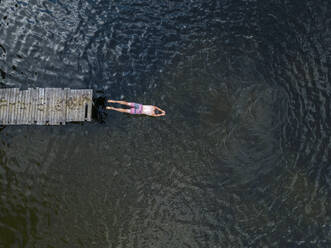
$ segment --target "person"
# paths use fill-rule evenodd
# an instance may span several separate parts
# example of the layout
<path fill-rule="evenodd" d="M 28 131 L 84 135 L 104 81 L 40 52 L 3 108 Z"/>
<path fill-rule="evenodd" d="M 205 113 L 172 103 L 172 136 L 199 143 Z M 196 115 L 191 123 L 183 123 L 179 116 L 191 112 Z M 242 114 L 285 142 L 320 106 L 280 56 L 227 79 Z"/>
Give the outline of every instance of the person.
<path fill-rule="evenodd" d="M 166 114 L 165 111 L 155 106 L 151 105 L 143 105 L 138 103 L 122 101 L 113 100 L 109 100 L 106 102 L 113 103 L 117 103 L 131 107 L 129 109 L 117 108 L 109 106 L 106 107 L 106 109 L 113 110 L 120 112 L 131 114 L 139 114 L 151 116 L 156 117 L 163 116 Z M 157 114 L 156 111 L 157 111 L 161 112 Z"/>

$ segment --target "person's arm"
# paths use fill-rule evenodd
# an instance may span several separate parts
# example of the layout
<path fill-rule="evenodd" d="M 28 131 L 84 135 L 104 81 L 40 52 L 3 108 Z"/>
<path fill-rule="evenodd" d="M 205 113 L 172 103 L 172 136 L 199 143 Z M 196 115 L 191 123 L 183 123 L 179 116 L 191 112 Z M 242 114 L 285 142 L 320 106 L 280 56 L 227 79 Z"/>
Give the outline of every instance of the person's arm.
<path fill-rule="evenodd" d="M 156 109 L 162 113 L 158 114 L 155 114 L 152 116 L 156 117 L 163 116 L 167 113 L 165 111 L 155 106 L 155 110 Z"/>

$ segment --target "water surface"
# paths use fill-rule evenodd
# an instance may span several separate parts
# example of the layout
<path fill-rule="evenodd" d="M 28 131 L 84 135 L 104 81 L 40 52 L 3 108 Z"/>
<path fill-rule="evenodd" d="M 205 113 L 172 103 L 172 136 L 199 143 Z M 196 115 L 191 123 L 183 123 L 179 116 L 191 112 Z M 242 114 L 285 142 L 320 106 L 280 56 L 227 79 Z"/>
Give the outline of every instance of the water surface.
<path fill-rule="evenodd" d="M 168 112 L 166 118 L 143 118 L 108 112 L 103 123 L 72 124 L 60 127 L 40 126 L 9 126 L 0 131 L 0 247 L 285 247 L 331 247 L 330 192 L 331 188 L 330 145 L 330 125 L 331 7 L 328 1 L 221 1 L 208 0 L 202 1 L 90 1 L 26 0 L 20 1 L 0 0 L 0 87 L 53 87 L 92 88 L 98 96 L 157 105 Z"/>

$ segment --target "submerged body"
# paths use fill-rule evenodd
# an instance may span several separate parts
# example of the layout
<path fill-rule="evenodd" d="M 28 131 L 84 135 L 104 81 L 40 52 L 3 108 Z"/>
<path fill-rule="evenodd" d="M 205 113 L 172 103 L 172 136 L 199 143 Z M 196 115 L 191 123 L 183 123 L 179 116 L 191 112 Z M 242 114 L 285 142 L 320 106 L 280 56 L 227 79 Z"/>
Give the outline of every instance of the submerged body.
<path fill-rule="evenodd" d="M 165 111 L 155 106 L 151 105 L 145 105 L 137 103 L 131 102 L 120 101 L 112 100 L 108 100 L 109 103 L 117 103 L 128 106 L 131 108 L 129 109 L 116 108 L 108 106 L 107 105 L 106 109 L 113 110 L 126 113 L 140 115 L 146 115 L 156 117 L 165 115 Z M 158 114 L 155 112 L 157 111 L 161 112 Z"/>

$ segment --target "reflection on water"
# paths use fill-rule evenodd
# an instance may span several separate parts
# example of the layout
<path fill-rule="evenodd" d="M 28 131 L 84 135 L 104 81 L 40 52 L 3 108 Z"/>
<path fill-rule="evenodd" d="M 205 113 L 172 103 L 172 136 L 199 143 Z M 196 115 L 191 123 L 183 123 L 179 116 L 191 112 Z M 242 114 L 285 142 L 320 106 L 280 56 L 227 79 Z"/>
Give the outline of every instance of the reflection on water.
<path fill-rule="evenodd" d="M 150 118 L 131 116 L 110 112 L 97 118 L 104 121 L 85 124 L 71 124 L 63 127 L 35 126 L 7 127 L 0 131 L 0 247 L 300 247 L 327 247 L 331 245 L 330 188 L 329 145 L 330 89 L 329 78 L 331 34 L 326 25 L 330 20 L 330 4 L 304 1 L 299 6 L 275 1 L 264 3 L 241 1 L 172 1 L 151 3 L 147 1 L 73 1 L 66 3 L 59 1 L 2 1 L 0 5 L 0 82 L 2 87 L 54 87 L 93 88 L 100 107 L 106 97 L 157 105 L 168 112 L 166 118 Z"/>

